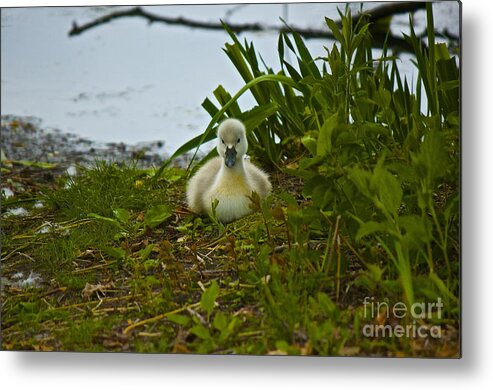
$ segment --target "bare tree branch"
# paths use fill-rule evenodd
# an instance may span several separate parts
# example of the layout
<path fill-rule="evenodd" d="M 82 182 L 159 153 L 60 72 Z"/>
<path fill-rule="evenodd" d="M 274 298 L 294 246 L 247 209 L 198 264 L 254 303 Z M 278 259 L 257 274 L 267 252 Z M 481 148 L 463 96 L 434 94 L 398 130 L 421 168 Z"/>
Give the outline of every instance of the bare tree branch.
<path fill-rule="evenodd" d="M 125 17 L 141 17 L 148 20 L 149 23 L 159 22 L 171 25 L 180 25 L 195 28 L 199 28 L 217 30 L 222 30 L 224 29 L 221 23 L 205 22 L 187 19 L 180 17 L 176 18 L 168 17 L 151 13 L 139 7 L 135 7 L 127 10 L 117 11 L 96 19 L 88 23 L 78 26 L 76 22 L 73 23 L 69 36 L 73 36 L 78 35 L 91 28 L 111 22 L 113 20 Z M 234 32 L 253 31 L 258 31 L 279 30 L 279 27 L 274 27 L 264 26 L 258 23 L 248 24 L 238 24 L 230 25 L 230 27 Z"/>
<path fill-rule="evenodd" d="M 164 23 L 170 25 L 179 25 L 194 28 L 199 28 L 211 30 L 223 30 L 223 25 L 219 22 L 206 22 L 188 19 L 181 17 L 174 18 L 151 13 L 139 7 L 135 7 L 130 9 L 113 12 L 87 23 L 79 25 L 74 21 L 68 36 L 76 36 L 90 29 L 110 22 L 116 19 L 131 17 L 138 17 L 146 19 L 150 24 L 155 22 Z M 288 32 L 295 29 L 304 39 L 317 38 L 334 38 L 329 29 L 322 30 L 296 27 L 264 25 L 259 23 L 232 24 L 228 23 L 229 28 L 236 33 L 248 31 L 265 31 Z M 414 12 L 425 7 L 426 3 L 420 2 L 407 2 L 403 3 L 393 3 L 362 12 L 372 24 L 378 21 L 399 13 Z M 387 39 L 387 44 L 395 49 L 403 51 L 410 51 L 411 49 L 406 40 L 390 35 Z M 387 32 L 376 29 L 372 32 L 377 47 L 381 47 L 386 39 Z M 355 23 L 360 18 L 359 14 L 352 17 Z"/>
<path fill-rule="evenodd" d="M 368 20 L 370 23 L 374 23 L 382 19 L 398 14 L 415 12 L 421 9 L 426 9 L 426 2 L 400 2 L 398 3 L 391 3 L 387 4 L 374 8 L 370 10 L 364 10 L 363 14 L 368 16 Z M 353 15 L 353 24 L 357 23 L 358 19 L 360 18 L 360 14 Z"/>

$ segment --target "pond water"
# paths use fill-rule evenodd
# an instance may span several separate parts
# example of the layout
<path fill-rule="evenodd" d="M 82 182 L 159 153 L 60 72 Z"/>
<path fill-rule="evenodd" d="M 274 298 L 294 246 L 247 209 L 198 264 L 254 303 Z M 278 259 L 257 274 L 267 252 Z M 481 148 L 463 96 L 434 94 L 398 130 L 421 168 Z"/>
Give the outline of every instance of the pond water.
<path fill-rule="evenodd" d="M 244 84 L 222 49 L 230 39 L 224 31 L 210 31 L 157 23 L 150 25 L 141 18 L 123 18 L 95 28 L 74 37 L 67 36 L 74 20 L 80 25 L 122 7 L 46 7 L 2 9 L 1 32 L 1 115 L 33 116 L 41 119 L 44 128 L 56 128 L 98 141 L 133 143 L 160 140 L 164 141 L 166 151 L 171 152 L 187 140 L 203 131 L 211 118 L 200 105 L 206 97 L 213 98 L 212 91 L 221 83 L 232 95 Z M 145 6 L 146 11 L 167 16 L 182 16 L 195 20 L 216 21 L 221 18 L 232 23 L 260 22 L 271 25 L 279 25 L 281 16 L 294 26 L 324 28 L 323 16 L 338 19 L 337 8 L 345 8 L 342 3 L 302 3 L 289 5 L 275 4 L 173 6 Z M 253 42 L 267 64 L 278 71 L 277 33 L 241 33 L 241 39 L 246 38 Z M 434 5 L 437 27 L 458 35 L 458 2 L 442 2 Z M 329 40 L 312 39 L 307 41 L 307 45 L 314 56 L 325 54 L 323 47 L 333 45 Z M 394 19 L 392 28 L 395 34 L 407 30 L 408 17 L 403 15 Z M 415 77 L 412 65 L 404 55 L 402 63 L 404 73 L 411 77 Z M 239 101 L 243 109 L 253 107 L 253 99 L 246 95 Z M 424 11 L 415 15 L 417 30 L 424 28 Z M 365 3 L 364 8 L 376 7 L 380 3 Z M 356 11 L 361 5 L 354 3 L 350 6 Z"/>

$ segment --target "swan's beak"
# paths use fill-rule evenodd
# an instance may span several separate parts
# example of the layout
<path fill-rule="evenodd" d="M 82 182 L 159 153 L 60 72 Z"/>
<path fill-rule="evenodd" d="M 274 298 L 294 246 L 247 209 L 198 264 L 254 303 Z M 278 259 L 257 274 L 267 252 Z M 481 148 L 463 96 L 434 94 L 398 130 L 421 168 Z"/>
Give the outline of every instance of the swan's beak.
<path fill-rule="evenodd" d="M 226 148 L 225 157 L 225 163 L 228 168 L 230 168 L 234 166 L 236 159 L 236 155 L 237 153 L 234 147 L 229 148 L 229 147 Z"/>

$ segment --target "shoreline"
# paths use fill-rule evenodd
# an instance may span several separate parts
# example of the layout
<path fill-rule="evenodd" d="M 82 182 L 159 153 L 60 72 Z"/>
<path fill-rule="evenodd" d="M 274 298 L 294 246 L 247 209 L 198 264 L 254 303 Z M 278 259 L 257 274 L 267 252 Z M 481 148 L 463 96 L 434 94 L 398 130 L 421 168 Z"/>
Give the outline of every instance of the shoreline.
<path fill-rule="evenodd" d="M 2 163 L 6 161 L 31 161 L 29 162 L 55 164 L 67 167 L 74 165 L 82 165 L 89 166 L 97 160 L 102 160 L 120 163 L 128 163 L 135 162 L 139 168 L 148 168 L 161 165 L 169 156 L 164 151 L 165 141 L 159 140 L 129 145 L 122 142 L 100 142 L 81 137 L 72 133 L 64 132 L 59 129 L 43 129 L 41 120 L 34 117 L 25 117 L 10 115 L 2 115 L 0 135 L 1 139 Z M 177 160 L 179 165 L 185 162 Z"/>

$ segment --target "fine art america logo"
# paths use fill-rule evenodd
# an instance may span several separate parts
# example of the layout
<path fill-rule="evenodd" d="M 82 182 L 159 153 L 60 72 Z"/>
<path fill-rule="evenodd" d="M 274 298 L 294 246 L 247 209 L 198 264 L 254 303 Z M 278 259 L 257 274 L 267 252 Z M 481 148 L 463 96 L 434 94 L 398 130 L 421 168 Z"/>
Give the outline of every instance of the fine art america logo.
<path fill-rule="evenodd" d="M 384 301 L 380 302 L 376 301 L 374 297 L 365 297 L 363 302 L 364 304 L 364 318 L 370 318 L 374 319 L 374 323 L 366 324 L 362 327 L 362 332 L 365 337 L 380 338 L 389 337 L 424 338 L 428 337 L 437 338 L 441 338 L 441 325 L 435 325 L 429 326 L 425 322 L 434 318 L 440 320 L 442 315 L 443 302 L 441 298 L 437 298 L 437 302 L 428 303 L 422 302 L 416 302 L 409 306 L 402 302 L 397 302 L 392 305 Z M 402 325 L 396 322 L 405 318 L 412 320 L 405 325 Z"/>

